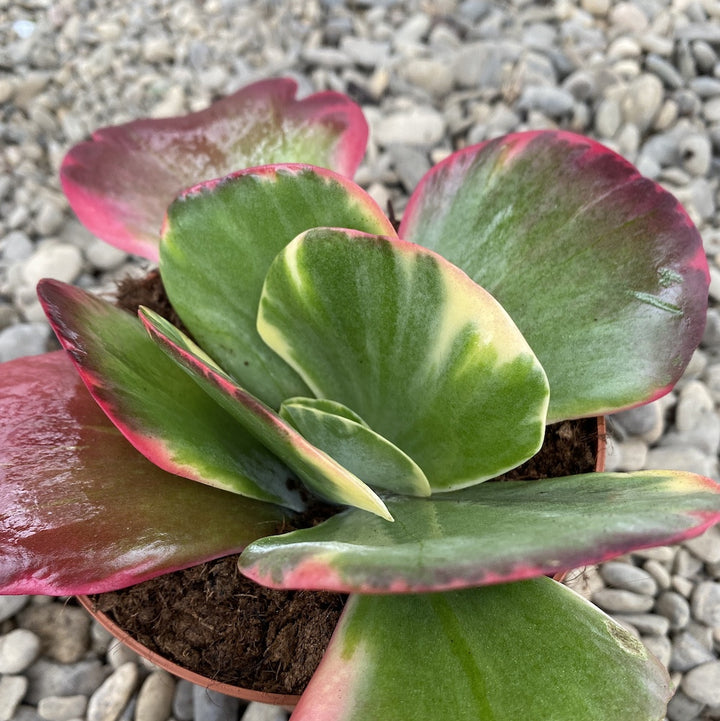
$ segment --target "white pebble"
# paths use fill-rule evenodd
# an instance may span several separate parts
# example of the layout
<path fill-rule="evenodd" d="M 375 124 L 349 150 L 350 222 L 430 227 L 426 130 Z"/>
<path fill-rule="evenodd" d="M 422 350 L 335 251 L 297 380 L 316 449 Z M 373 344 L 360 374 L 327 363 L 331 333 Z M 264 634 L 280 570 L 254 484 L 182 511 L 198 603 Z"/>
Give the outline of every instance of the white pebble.
<path fill-rule="evenodd" d="M 17 628 L 0 637 L 0 674 L 17 674 L 23 672 L 33 663 L 40 653 L 40 640 L 37 635 L 28 630 L 21 628 Z"/>
<path fill-rule="evenodd" d="M 713 661 L 700 665 L 689 671 L 684 677 L 682 681 L 682 690 L 691 698 L 702 703 L 712 705 L 716 705 L 720 704 L 720 661 Z"/>
<path fill-rule="evenodd" d="M 138 680 L 138 667 L 129 661 L 112 673 L 90 698 L 87 711 L 87 721 L 116 721 L 130 699 Z"/>
<path fill-rule="evenodd" d="M 711 581 L 703 581 L 697 585 L 691 599 L 691 608 L 694 618 L 711 627 L 720 626 L 720 583 L 716 583 Z"/>

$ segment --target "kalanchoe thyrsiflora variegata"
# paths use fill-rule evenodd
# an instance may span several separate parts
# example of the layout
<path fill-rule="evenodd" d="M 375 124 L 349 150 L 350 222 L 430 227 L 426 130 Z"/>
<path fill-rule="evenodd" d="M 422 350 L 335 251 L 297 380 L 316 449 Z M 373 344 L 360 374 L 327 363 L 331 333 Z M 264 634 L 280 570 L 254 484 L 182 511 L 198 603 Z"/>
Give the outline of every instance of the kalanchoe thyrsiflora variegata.
<path fill-rule="evenodd" d="M 664 471 L 580 475 L 528 483 L 482 483 L 530 458 L 541 445 L 546 422 L 611 412 L 659 397 L 677 382 L 702 336 L 709 274 L 699 235 L 675 200 L 612 152 L 585 138 L 562 132 L 521 133 L 462 150 L 431 170 L 412 197 L 397 233 L 371 198 L 344 176 L 306 161 L 354 172 L 365 127 L 349 103 L 333 95 L 311 101 L 298 137 L 286 131 L 299 109 L 286 85 L 271 84 L 240 92 L 239 113 L 255 117 L 282 96 L 266 147 L 285 146 L 290 158 L 239 153 L 227 162 L 266 163 L 186 189 L 170 206 L 160 235 L 155 214 L 172 188 L 139 200 L 130 181 L 114 188 L 107 162 L 125 179 L 149 166 L 148 177 L 170 177 L 149 148 L 163 148 L 163 124 L 121 126 L 71 151 L 64 165 L 65 187 L 79 216 L 121 248 L 157 256 L 168 295 L 192 339 L 146 308 L 135 318 L 84 291 L 47 279 L 38 293 L 65 351 L 4 364 L 1 384 L 2 507 L 0 589 L 7 593 L 68 594 L 112 589 L 238 551 L 242 573 L 272 587 L 344 590 L 352 594 L 325 657 L 292 719 L 513 719 L 658 719 L 670 693 L 666 673 L 632 636 L 545 574 L 697 534 L 720 518 L 720 496 L 715 482 L 689 473 Z M 314 528 L 273 535 L 304 503 L 289 477 L 338 507 L 338 514 Z M 208 111 L 188 133 L 169 133 L 186 159 L 209 142 L 203 130 Z M 134 128 L 143 128 L 142 163 L 133 149 Z"/>

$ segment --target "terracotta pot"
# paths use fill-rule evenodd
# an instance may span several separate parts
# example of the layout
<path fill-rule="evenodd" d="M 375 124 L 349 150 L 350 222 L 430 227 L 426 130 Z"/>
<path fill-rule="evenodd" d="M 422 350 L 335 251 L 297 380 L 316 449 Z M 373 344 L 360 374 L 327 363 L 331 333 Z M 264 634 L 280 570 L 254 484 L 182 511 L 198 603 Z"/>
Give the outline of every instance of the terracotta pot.
<path fill-rule="evenodd" d="M 77 596 L 78 600 L 87 611 L 107 630 L 117 639 L 143 658 L 174 675 L 198 685 L 242 700 L 282 706 L 290 710 L 299 702 L 299 695 L 287 695 L 262 692 L 220 682 L 194 672 L 173 662 L 149 649 L 131 636 L 105 614 L 97 609 L 88 596 Z M 605 466 L 606 446 L 606 428 L 605 417 L 597 417 L 598 429 L 597 453 L 595 467 L 596 472 L 602 472 Z M 561 581 L 566 574 L 556 574 L 555 579 Z"/>

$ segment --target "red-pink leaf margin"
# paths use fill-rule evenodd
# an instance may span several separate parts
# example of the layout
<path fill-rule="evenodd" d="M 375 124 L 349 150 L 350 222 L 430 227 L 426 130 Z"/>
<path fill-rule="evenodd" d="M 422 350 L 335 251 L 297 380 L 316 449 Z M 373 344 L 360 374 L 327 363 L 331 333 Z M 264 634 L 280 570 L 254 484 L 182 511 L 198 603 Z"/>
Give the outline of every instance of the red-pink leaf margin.
<path fill-rule="evenodd" d="M 243 550 L 249 542 L 274 531 L 287 515 L 281 508 L 211 488 L 162 471 L 142 457 L 118 432 L 90 396 L 65 351 L 4 362 L 0 379 L 0 593 L 60 595 L 101 592 L 116 589 Z"/>
<path fill-rule="evenodd" d="M 255 82 L 199 112 L 167 119 L 143 119 L 95 131 L 90 139 L 71 148 L 61 165 L 60 178 L 65 195 L 81 222 L 95 235 L 120 249 L 157 261 L 159 234 L 166 208 L 178 193 L 186 187 L 241 169 L 229 146 L 243 134 L 244 126 L 261 113 L 278 122 L 310 127 L 324 127 L 337 136 L 327 162 L 338 173 L 352 178 L 364 154 L 368 135 L 368 126 L 360 108 L 343 94 L 329 91 L 317 93 L 301 100 L 296 100 L 297 83 L 288 77 Z M 262 149 L 253 148 L 260 156 L 242 165 L 260 165 L 271 162 L 309 162 L 316 159 L 300 157 L 262 159 Z"/>

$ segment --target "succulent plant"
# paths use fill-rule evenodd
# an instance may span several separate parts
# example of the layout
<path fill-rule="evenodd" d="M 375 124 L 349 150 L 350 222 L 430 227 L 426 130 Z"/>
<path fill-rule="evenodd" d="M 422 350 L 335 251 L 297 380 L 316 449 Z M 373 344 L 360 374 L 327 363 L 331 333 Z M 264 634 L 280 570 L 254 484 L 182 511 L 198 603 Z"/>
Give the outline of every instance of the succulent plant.
<path fill-rule="evenodd" d="M 239 551 L 241 573 L 273 588 L 338 590 L 351 594 L 324 659 L 297 706 L 293 720 L 419 719 L 659 719 L 670 694 L 668 674 L 631 634 L 548 575 L 697 534 L 720 519 L 718 485 L 686 472 L 590 473 L 534 481 L 487 482 L 536 454 L 548 423 L 614 412 L 658 398 L 675 386 L 701 338 L 707 303 L 708 271 L 700 236 L 676 200 L 614 153 L 589 139 L 560 131 L 517 133 L 461 150 L 430 170 L 411 198 L 397 232 L 371 197 L 349 179 L 361 159 L 367 132 L 360 110 L 341 95 L 321 94 L 296 102 L 290 81 L 265 81 L 189 118 L 135 123 L 101 131 L 69 152 L 62 169 L 63 186 L 75 211 L 94 233 L 128 251 L 159 259 L 160 275 L 183 329 L 143 307 L 136 318 L 86 291 L 52 280 L 41 281 L 38 294 L 64 350 L 4 364 L 0 382 L 1 591 L 60 595 L 107 591 Z M 309 496 L 336 506 L 336 513 L 315 527 L 277 533 L 307 507 Z"/>

